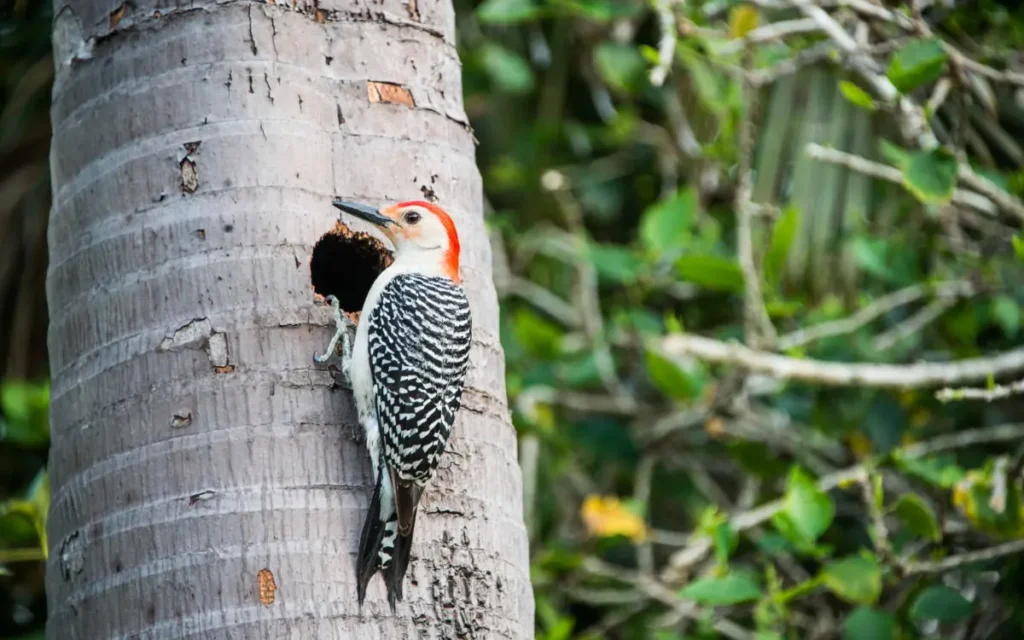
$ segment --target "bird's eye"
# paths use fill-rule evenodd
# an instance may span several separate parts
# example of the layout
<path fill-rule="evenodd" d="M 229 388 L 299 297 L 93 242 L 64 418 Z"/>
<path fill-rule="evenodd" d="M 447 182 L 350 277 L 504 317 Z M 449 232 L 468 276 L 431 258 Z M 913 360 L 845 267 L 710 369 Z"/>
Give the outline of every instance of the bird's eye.
<path fill-rule="evenodd" d="M 406 223 L 411 224 L 415 224 L 419 222 L 421 218 L 421 216 L 418 212 L 414 211 L 409 211 L 404 215 L 404 219 Z"/>

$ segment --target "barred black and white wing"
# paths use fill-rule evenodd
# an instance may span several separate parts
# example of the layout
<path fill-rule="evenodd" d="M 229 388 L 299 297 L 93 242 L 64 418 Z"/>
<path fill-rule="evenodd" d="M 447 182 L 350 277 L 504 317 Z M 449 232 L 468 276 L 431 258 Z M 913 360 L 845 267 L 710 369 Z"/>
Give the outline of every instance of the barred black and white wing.
<path fill-rule="evenodd" d="M 471 332 L 470 308 L 464 291 L 449 279 L 412 274 L 397 275 L 385 288 L 369 320 L 369 356 L 374 385 L 374 394 L 385 460 L 393 475 L 403 484 L 414 483 L 422 487 L 433 475 L 439 456 L 444 452 L 459 407 L 469 359 Z"/>
<path fill-rule="evenodd" d="M 465 292 L 448 278 L 401 273 L 386 285 L 368 320 L 368 344 L 383 462 L 381 473 L 389 473 L 394 494 L 395 514 L 383 535 L 381 550 L 381 568 L 388 571 L 389 598 L 393 588 L 401 600 L 401 582 L 406 569 L 419 499 L 446 448 L 461 400 L 469 359 L 471 340 L 471 312 Z"/>

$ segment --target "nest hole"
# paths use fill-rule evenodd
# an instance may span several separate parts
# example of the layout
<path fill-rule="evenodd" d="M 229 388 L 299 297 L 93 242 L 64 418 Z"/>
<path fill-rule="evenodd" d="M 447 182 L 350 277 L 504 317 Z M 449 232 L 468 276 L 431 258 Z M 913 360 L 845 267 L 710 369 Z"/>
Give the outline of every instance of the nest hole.
<path fill-rule="evenodd" d="M 332 230 L 324 234 L 317 242 L 312 253 L 310 266 L 312 287 L 315 295 L 323 296 L 334 295 L 345 312 L 354 313 L 361 311 L 367 295 L 374 281 L 393 261 L 392 254 L 381 241 L 364 232 L 354 232 L 339 221 Z"/>

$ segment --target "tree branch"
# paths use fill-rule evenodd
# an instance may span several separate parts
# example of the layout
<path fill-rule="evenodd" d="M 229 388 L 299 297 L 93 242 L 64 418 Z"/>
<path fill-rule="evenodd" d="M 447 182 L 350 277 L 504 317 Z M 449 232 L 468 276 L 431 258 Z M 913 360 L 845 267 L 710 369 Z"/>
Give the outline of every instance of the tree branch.
<path fill-rule="evenodd" d="M 853 386 L 901 389 L 942 386 L 987 379 L 988 377 L 1024 371 L 1024 347 L 987 357 L 948 362 L 929 362 L 906 364 L 843 363 L 794 358 L 755 350 L 738 343 L 728 343 L 708 338 L 685 334 L 674 334 L 662 339 L 660 347 L 666 354 L 674 357 L 691 356 L 713 363 L 733 365 L 778 378 L 801 381 L 830 386 Z"/>
<path fill-rule="evenodd" d="M 936 453 L 975 445 L 1024 439 L 1024 423 L 1018 424 L 1007 424 L 961 432 L 935 438 L 899 449 L 905 458 L 917 458 Z M 688 568 L 700 561 L 711 550 L 712 542 L 706 535 L 691 534 L 689 544 L 672 555 L 660 577 L 665 584 L 677 584 Z M 783 499 L 778 499 L 753 509 L 737 514 L 730 519 L 730 526 L 737 532 L 745 531 L 766 521 L 783 508 Z M 857 465 L 821 477 L 816 484 L 820 491 L 829 491 L 843 484 L 854 482 L 865 475 L 865 466 Z"/>
<path fill-rule="evenodd" d="M 862 174 L 901 185 L 903 184 L 903 174 L 899 169 L 853 154 L 838 150 L 825 147 L 816 143 L 809 143 L 806 148 L 807 156 L 821 161 L 839 165 Z M 996 215 L 998 211 L 997 204 L 987 197 L 976 192 L 958 188 L 953 191 L 952 202 L 963 206 L 972 208 L 990 215 Z"/>
<path fill-rule="evenodd" d="M 1024 552 L 1024 540 L 1015 540 L 988 548 L 954 555 L 938 561 L 909 563 L 905 565 L 904 570 L 907 575 L 938 573 L 961 567 L 968 564 L 988 561 L 1014 554 Z"/>
<path fill-rule="evenodd" d="M 991 388 L 944 388 L 936 392 L 935 397 L 942 402 L 971 399 L 989 402 L 999 399 L 1004 399 L 1013 395 L 1024 394 L 1024 379 L 1019 379 L 1007 385 L 996 385 Z"/>
<path fill-rule="evenodd" d="M 883 296 L 848 317 L 800 329 L 780 337 L 778 341 L 778 349 L 784 351 L 830 337 L 852 333 L 885 314 L 897 308 L 922 299 L 932 293 L 939 298 L 955 298 L 971 295 L 975 292 L 975 288 L 967 279 L 933 284 L 915 284 Z"/>

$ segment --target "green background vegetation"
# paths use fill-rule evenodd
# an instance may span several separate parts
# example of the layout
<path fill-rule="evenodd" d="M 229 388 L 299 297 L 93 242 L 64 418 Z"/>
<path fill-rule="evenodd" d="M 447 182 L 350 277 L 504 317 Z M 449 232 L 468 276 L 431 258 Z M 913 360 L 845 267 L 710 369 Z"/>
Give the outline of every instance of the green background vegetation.
<path fill-rule="evenodd" d="M 666 335 L 696 334 L 801 358 L 838 362 L 907 363 L 980 357 L 1020 346 L 1024 243 L 1013 209 L 1024 192 L 1024 81 L 967 70 L 942 42 L 993 69 L 1024 68 L 1024 16 L 1018 3 L 980 1 L 918 14 L 908 6 L 864 2 L 904 18 L 871 20 L 864 50 L 901 95 L 922 106 L 941 147 L 926 150 L 902 132 L 903 118 L 818 28 L 745 44 L 761 28 L 806 17 L 786 1 L 647 4 L 622 0 L 460 0 L 456 3 L 466 109 L 475 129 L 495 258 L 510 405 L 520 436 L 539 638 L 759 638 L 1021 638 L 1023 573 L 1019 554 L 944 568 L 941 559 L 1001 546 L 1021 536 L 1022 400 L 940 402 L 932 388 L 894 390 L 743 378 L 735 367 L 710 364 L 663 349 Z M 45 261 L 49 89 L 52 75 L 49 2 L 8 2 L 0 19 L 0 229 L 0 366 L 0 637 L 39 638 L 45 615 L 44 583 L 47 425 Z M 987 213 L 953 198 L 963 164 L 1008 200 Z M 737 249 L 743 206 L 749 207 L 760 300 L 745 297 L 750 284 Z M 888 181 L 806 153 L 810 143 L 879 163 L 897 178 Z M 679 30 L 666 83 L 651 83 L 666 23 Z M 826 9 L 843 26 L 866 17 L 849 9 Z M 687 563 L 680 558 L 703 544 L 708 552 Z M 750 516 L 767 503 L 776 505 L 754 523 Z"/>

